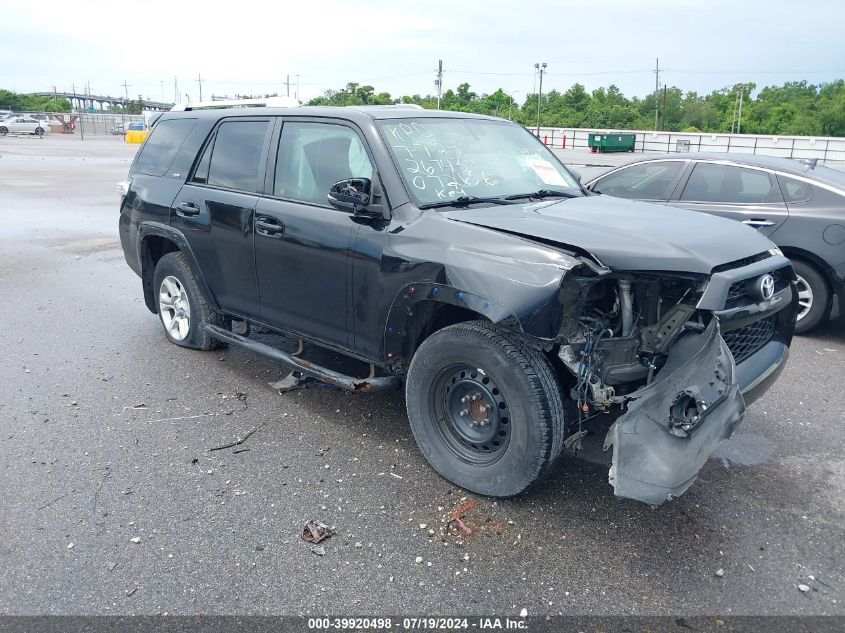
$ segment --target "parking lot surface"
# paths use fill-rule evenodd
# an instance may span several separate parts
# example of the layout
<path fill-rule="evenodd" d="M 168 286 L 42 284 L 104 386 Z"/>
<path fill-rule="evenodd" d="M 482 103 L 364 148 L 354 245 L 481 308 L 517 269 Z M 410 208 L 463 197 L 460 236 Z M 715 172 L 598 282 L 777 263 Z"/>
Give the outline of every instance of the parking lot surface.
<path fill-rule="evenodd" d="M 0 290 L 4 298 L 0 336 L 0 520 L 1 614 L 363 614 L 510 613 L 549 614 L 845 614 L 845 389 L 845 321 L 839 320 L 795 341 L 788 367 L 775 387 L 751 408 L 737 434 L 706 464 L 697 483 L 679 499 L 656 509 L 614 497 L 604 467 L 569 458 L 540 489 L 516 499 L 498 502 L 466 493 L 440 478 L 417 451 L 407 423 L 402 393 L 349 394 L 319 387 L 281 395 L 267 384 L 287 373 L 275 364 L 236 348 L 197 353 L 168 344 L 157 318 L 144 307 L 139 279 L 125 264 L 117 235 L 118 199 L 114 184 L 125 176 L 135 148 L 110 137 L 84 141 L 58 136 L 43 139 L 7 138 L 0 141 Z M 306 519 L 320 519 L 337 532 L 315 550 L 298 536 Z M 449 517 L 472 501 L 462 518 L 472 533 L 460 531 Z"/>

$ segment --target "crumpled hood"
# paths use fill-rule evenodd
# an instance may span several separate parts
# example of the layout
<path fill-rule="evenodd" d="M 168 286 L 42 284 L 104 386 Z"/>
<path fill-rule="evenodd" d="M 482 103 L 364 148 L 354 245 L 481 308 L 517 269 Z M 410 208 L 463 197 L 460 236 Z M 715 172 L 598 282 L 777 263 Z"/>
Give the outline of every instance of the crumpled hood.
<path fill-rule="evenodd" d="M 659 270 L 708 274 L 716 266 L 761 253 L 773 247 L 773 243 L 753 229 L 735 221 L 706 214 L 657 204 L 630 201 L 608 196 L 590 196 L 580 198 L 488 207 L 472 207 L 447 211 L 442 214 L 450 219 L 554 242 L 588 252 L 612 269 L 625 270 Z"/>

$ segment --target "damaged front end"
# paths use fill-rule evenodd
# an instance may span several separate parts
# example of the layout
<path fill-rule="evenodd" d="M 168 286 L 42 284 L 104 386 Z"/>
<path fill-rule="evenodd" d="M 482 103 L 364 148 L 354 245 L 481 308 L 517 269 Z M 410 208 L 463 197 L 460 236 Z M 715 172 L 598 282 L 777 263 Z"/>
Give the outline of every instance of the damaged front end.
<path fill-rule="evenodd" d="M 729 438 L 743 419 L 745 404 L 736 381 L 734 360 L 719 331 L 718 319 L 714 318 L 702 333 L 687 333 L 671 348 L 660 374 L 654 381 L 622 398 L 626 411 L 612 425 L 606 436 L 604 450 L 613 449 L 613 460 L 608 477 L 617 496 L 633 498 L 655 506 L 680 495 L 688 489 L 710 455 L 722 441 Z"/>
<path fill-rule="evenodd" d="M 578 410 L 578 419 L 571 422 L 566 446 L 579 451 L 586 436 L 601 433 L 612 419 L 603 444 L 605 455 L 613 449 L 609 477 L 616 495 L 658 505 L 685 492 L 716 447 L 731 436 L 743 418 L 746 406 L 737 379 L 737 370 L 732 351 L 722 336 L 719 317 L 711 310 L 698 309 L 709 279 L 702 275 L 618 274 L 608 271 L 603 275 L 564 279 L 560 292 L 564 312 L 561 327 L 558 356 L 575 380 L 570 392 Z"/>

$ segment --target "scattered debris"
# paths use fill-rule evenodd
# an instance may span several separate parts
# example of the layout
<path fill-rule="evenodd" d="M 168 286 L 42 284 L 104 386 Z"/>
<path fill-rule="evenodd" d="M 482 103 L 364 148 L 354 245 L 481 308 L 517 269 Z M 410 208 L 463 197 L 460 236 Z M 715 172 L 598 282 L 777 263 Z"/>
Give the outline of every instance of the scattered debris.
<path fill-rule="evenodd" d="M 462 518 L 465 513 L 476 507 L 476 501 L 470 501 L 456 509 L 451 520 L 456 522 L 461 529 L 467 534 L 472 534 L 472 530 L 463 522 Z"/>
<path fill-rule="evenodd" d="M 132 537 L 130 540 L 130 542 L 134 544 L 138 544 L 141 542 L 141 538 L 136 536 L 137 537 Z"/>
<path fill-rule="evenodd" d="M 311 552 L 316 555 L 320 556 L 324 556 L 326 552 L 324 547 L 315 545 L 311 547 Z"/>
<path fill-rule="evenodd" d="M 296 371 L 292 371 L 292 372 L 279 381 L 268 383 L 272 388 L 277 389 L 280 395 L 288 392 L 307 388 L 308 385 L 316 382 L 314 378 L 309 376 L 304 376 L 300 373 Z"/>
<path fill-rule="evenodd" d="M 802 593 L 806 593 L 810 591 L 811 590 L 810 586 L 809 586 L 805 584 L 798 584 L 798 588 Z"/>
<path fill-rule="evenodd" d="M 67 550 L 72 549 L 74 548 L 74 544 L 75 543 L 71 542 L 67 544 Z"/>
<path fill-rule="evenodd" d="M 419 527 L 421 530 L 425 530 L 427 528 L 427 524 L 425 523 L 421 523 L 420 522 Z"/>
<path fill-rule="evenodd" d="M 716 576 L 721 578 L 722 577 L 726 574 L 725 573 L 724 569 L 720 568 L 715 572 L 715 574 Z"/>
<path fill-rule="evenodd" d="M 422 563 L 423 561 L 423 557 L 421 556 L 417 556 L 415 559 L 415 563 L 418 564 Z"/>
<path fill-rule="evenodd" d="M 54 503 L 66 497 L 67 495 L 68 494 L 64 494 L 38 507 L 37 510 L 42 510 L 46 508 L 51 506 Z"/>
<path fill-rule="evenodd" d="M 237 439 L 235 442 L 219 446 L 213 448 L 207 449 L 207 452 L 211 452 L 239 446 L 245 442 L 250 436 L 256 432 L 257 427 L 255 427 L 251 430 L 242 438 Z"/>
<path fill-rule="evenodd" d="M 522 608 L 520 612 L 520 617 L 527 617 L 528 613 L 526 608 Z"/>
<path fill-rule="evenodd" d="M 300 537 L 305 541 L 311 543 L 316 544 L 332 536 L 334 533 L 328 526 L 321 522 L 313 519 L 306 522 Z"/>
<path fill-rule="evenodd" d="M 114 569 L 118 567 L 119 563 L 115 562 L 110 562 L 108 563 L 107 564 L 107 568 L 109 572 L 113 571 Z"/>
<path fill-rule="evenodd" d="M 403 477 L 402 476 L 392 472 L 391 471 L 390 475 L 395 478 L 399 479 L 403 479 Z"/>
<path fill-rule="evenodd" d="M 130 597 L 137 592 L 138 588 L 136 587 L 130 589 L 125 592 L 126 597 Z"/>
<path fill-rule="evenodd" d="M 129 406 L 124 406 L 122 411 L 133 410 L 144 410 L 148 409 L 147 404 L 142 402 Z M 75 401 L 70 404 L 75 405 L 77 404 Z"/>

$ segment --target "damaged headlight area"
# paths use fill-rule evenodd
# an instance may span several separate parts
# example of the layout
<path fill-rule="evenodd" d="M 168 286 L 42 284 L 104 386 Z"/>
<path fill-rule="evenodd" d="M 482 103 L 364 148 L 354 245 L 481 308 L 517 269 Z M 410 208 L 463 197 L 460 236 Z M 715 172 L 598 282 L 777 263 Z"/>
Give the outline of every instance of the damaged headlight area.
<path fill-rule="evenodd" d="M 559 358 L 575 379 L 570 394 L 578 409 L 577 426 L 566 445 L 579 449 L 583 438 L 609 414 L 617 417 L 605 435 L 604 451 L 614 450 L 609 479 L 618 497 L 629 497 L 655 506 L 681 494 L 691 485 L 700 469 L 721 441 L 729 438 L 743 417 L 745 405 L 736 382 L 734 358 L 720 334 L 719 319 L 711 312 L 696 309 L 707 279 L 694 276 L 621 275 L 607 274 L 598 278 L 565 280 L 560 292 L 562 304 L 568 306 L 561 325 Z"/>

